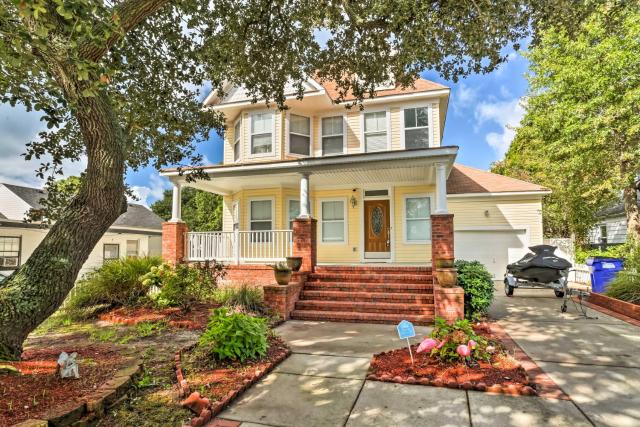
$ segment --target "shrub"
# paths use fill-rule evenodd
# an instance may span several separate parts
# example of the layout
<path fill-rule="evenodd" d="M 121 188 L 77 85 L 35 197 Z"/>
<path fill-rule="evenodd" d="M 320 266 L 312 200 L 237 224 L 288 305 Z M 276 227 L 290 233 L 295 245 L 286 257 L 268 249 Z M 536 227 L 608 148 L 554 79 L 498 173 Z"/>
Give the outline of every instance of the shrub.
<path fill-rule="evenodd" d="M 465 317 L 472 319 L 476 319 L 485 314 L 488 310 L 492 302 L 494 294 L 494 285 L 491 274 L 484 265 L 477 261 L 467 261 L 459 260 L 454 264 L 458 270 L 458 283 L 464 290 Z"/>
<path fill-rule="evenodd" d="M 252 285 L 248 283 L 244 282 L 239 284 L 231 284 L 217 289 L 214 295 L 214 300 L 220 304 L 232 309 L 237 308 L 244 312 L 250 313 L 263 314 L 267 311 L 264 301 L 263 291 L 261 287 Z"/>
<path fill-rule="evenodd" d="M 190 309 L 195 303 L 207 300 L 211 298 L 216 287 L 217 280 L 225 274 L 223 267 L 216 263 L 212 265 L 206 263 L 193 265 L 181 264 L 174 266 L 166 264 L 153 268 L 141 278 L 141 282 L 149 288 L 157 287 L 159 291 L 151 293 L 150 297 L 155 304 L 160 307 L 179 307 L 185 310 Z"/>
<path fill-rule="evenodd" d="M 488 360 L 491 354 L 486 351 L 488 341 L 484 338 L 476 334 L 473 329 L 470 321 L 466 319 L 458 320 L 451 325 L 444 319 L 436 317 L 434 329 L 431 334 L 432 338 L 443 344 L 440 348 L 434 348 L 430 354 L 445 362 L 460 361 L 465 359 L 456 352 L 459 345 L 467 345 L 470 340 L 476 341 L 476 346 L 472 350 L 470 358 L 478 360 L 479 359 Z"/>
<path fill-rule="evenodd" d="M 580 248 L 576 248 L 575 255 L 575 260 L 577 264 L 585 264 L 587 258 L 592 257 L 622 258 L 626 261 L 637 250 L 637 244 L 632 240 L 630 240 L 624 244 L 610 246 L 605 250 L 601 250 L 597 248 L 591 249 Z"/>
<path fill-rule="evenodd" d="M 640 272 L 624 270 L 617 274 L 613 281 L 610 282 L 607 288 L 606 293 L 607 296 L 635 304 L 640 305 Z"/>
<path fill-rule="evenodd" d="M 264 357 L 267 351 L 267 330 L 266 319 L 254 317 L 240 313 L 229 313 L 227 308 L 218 308 L 213 311 L 206 330 L 200 338 L 198 348 L 206 353 L 215 357 L 219 360 L 239 360 L 243 363 L 246 359 Z"/>
<path fill-rule="evenodd" d="M 152 268 L 161 264 L 161 259 L 157 257 L 141 257 L 139 258 L 123 258 L 107 262 L 100 267 L 88 273 L 76 284 L 76 288 L 69 298 L 65 306 L 65 311 L 74 317 L 85 317 L 90 313 L 94 314 L 98 311 L 120 306 L 129 306 L 137 304 L 140 298 L 150 289 L 138 279 Z M 100 310 L 92 310 L 90 308 L 100 306 Z"/>

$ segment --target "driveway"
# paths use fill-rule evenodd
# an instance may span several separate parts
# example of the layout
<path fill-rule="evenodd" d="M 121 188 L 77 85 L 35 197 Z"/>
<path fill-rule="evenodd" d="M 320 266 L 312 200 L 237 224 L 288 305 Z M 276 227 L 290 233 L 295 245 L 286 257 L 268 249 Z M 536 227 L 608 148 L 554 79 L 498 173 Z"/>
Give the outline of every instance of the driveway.
<path fill-rule="evenodd" d="M 365 380 L 371 354 L 403 346 L 396 334 L 394 325 L 383 325 L 289 321 L 277 330 L 292 348 L 292 355 L 221 414 L 220 418 L 236 421 L 225 425 L 255 426 L 475 426 L 614 426 L 619 427 L 640 426 L 640 329 L 597 312 L 598 319 L 588 320 L 577 316 L 573 306 L 566 315 L 559 312 L 560 301 L 549 291 L 517 291 L 512 299 L 497 291 L 491 314 L 518 343 L 554 380 L 571 397 L 572 401 L 498 395 L 478 392 L 378 382 Z M 428 334 L 429 328 L 421 327 L 416 329 L 419 336 Z"/>

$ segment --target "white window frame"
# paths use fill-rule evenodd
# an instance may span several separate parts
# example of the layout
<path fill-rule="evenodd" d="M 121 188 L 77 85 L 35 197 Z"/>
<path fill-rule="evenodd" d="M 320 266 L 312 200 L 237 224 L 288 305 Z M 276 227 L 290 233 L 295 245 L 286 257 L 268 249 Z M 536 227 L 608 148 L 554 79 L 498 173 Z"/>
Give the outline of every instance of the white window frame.
<path fill-rule="evenodd" d="M 347 128 L 348 124 L 347 120 L 346 115 L 341 113 L 335 114 L 328 113 L 317 118 L 319 120 L 318 125 L 318 140 L 317 144 L 316 157 L 329 157 L 338 155 L 347 154 Z M 342 153 L 324 154 L 323 149 L 323 138 L 325 135 L 323 135 L 322 120 L 327 118 L 331 118 L 333 117 L 342 117 L 343 125 L 343 131 L 342 135 L 343 139 L 343 148 Z M 338 136 L 337 135 L 326 135 L 329 137 L 334 136 Z"/>
<path fill-rule="evenodd" d="M 340 197 L 338 198 L 323 198 L 318 200 L 318 208 L 320 224 L 318 240 L 324 245 L 344 245 L 348 244 L 349 240 L 348 231 L 348 207 L 347 209 L 348 202 L 347 198 Z M 343 202 L 343 239 L 339 241 L 338 240 L 332 241 L 323 241 L 323 229 L 324 225 L 323 214 L 323 202 Z M 332 222 L 338 222 L 337 221 L 330 221 Z"/>
<path fill-rule="evenodd" d="M 232 145 L 232 163 L 240 163 L 242 160 L 242 134 L 243 130 L 242 115 L 234 122 L 234 133 Z M 238 159 L 235 159 L 235 148 L 236 144 L 240 144 L 238 153 L 239 151 Z M 236 127 L 239 123 L 239 131 L 236 136 Z"/>
<path fill-rule="evenodd" d="M 249 198 L 248 201 L 247 229 L 247 231 L 255 231 L 251 229 L 252 217 L 252 202 L 257 201 L 271 201 L 271 230 L 276 230 L 275 224 L 276 220 L 275 213 L 275 197 L 259 197 L 257 198 Z M 258 222 L 264 222 L 264 220 L 255 220 Z M 263 231 L 268 231 L 266 230 L 260 230 Z"/>
<path fill-rule="evenodd" d="M 0 266 L 0 268 L 7 270 L 10 270 L 17 269 L 21 266 L 22 246 L 22 236 L 16 236 L 2 235 L 0 238 L 12 239 L 16 239 L 18 240 L 18 244 L 17 265 L 15 266 Z M 8 252 L 14 252 L 12 251 L 3 251 L 3 253 Z M 5 257 L 8 258 L 14 258 L 12 257 Z"/>
<path fill-rule="evenodd" d="M 287 112 L 286 117 L 286 139 L 285 143 L 286 147 L 286 156 L 304 158 L 313 156 L 314 150 L 313 125 L 313 117 L 302 114 L 299 114 L 295 112 Z M 295 135 L 309 137 L 309 155 L 294 153 L 290 152 L 290 133 Z M 291 132 L 290 121 L 290 115 L 292 114 L 301 117 L 307 118 L 309 121 L 309 135 L 300 134 Z"/>
<path fill-rule="evenodd" d="M 363 110 L 360 115 L 360 152 L 364 153 L 366 152 L 365 129 L 365 114 L 372 113 L 385 112 L 386 132 L 387 145 L 386 150 L 391 150 L 391 116 L 389 107 L 382 107 L 380 108 L 371 108 Z"/>
<path fill-rule="evenodd" d="M 249 135 L 248 142 L 249 151 L 248 156 L 250 158 L 254 158 L 273 157 L 276 152 L 275 142 L 276 124 L 276 111 L 268 109 L 254 111 L 249 114 L 248 127 L 248 131 Z M 268 113 L 272 114 L 271 146 L 271 151 L 266 153 L 260 153 L 254 154 L 252 148 L 252 141 L 253 133 L 252 129 L 253 117 L 256 115 L 264 114 Z"/>
<path fill-rule="evenodd" d="M 300 198 L 290 197 L 286 199 L 286 221 L 287 221 L 286 225 L 286 229 L 291 229 L 294 227 L 289 228 L 289 222 L 291 221 L 290 216 L 291 213 L 290 208 L 290 202 L 293 201 L 297 201 L 300 203 Z"/>
<path fill-rule="evenodd" d="M 126 242 L 126 256 L 127 258 L 132 257 L 136 257 L 136 258 L 140 256 L 140 240 L 138 239 L 127 239 Z M 129 243 L 133 243 L 134 241 L 136 244 L 136 251 L 135 255 L 130 255 L 129 252 Z"/>
<path fill-rule="evenodd" d="M 430 211 L 428 219 L 429 223 L 429 227 L 432 227 L 431 218 L 433 211 L 433 200 L 434 196 L 433 193 L 409 193 L 403 195 L 402 215 L 403 237 L 403 243 L 409 245 L 420 244 L 418 245 L 431 244 L 432 240 L 431 239 L 419 240 L 409 240 L 407 234 L 408 234 L 407 217 L 407 199 L 422 198 L 428 198 L 429 200 Z M 429 235 L 432 236 L 432 229 Z"/>
<path fill-rule="evenodd" d="M 103 261 L 110 261 L 120 259 L 121 255 L 121 252 L 120 243 L 106 242 L 104 243 L 103 244 L 103 251 L 102 255 Z M 105 255 L 106 246 L 117 246 L 118 248 L 118 256 L 115 258 L 106 258 Z"/>
<path fill-rule="evenodd" d="M 419 129 L 425 127 L 405 128 L 404 114 L 406 109 L 425 108 L 425 106 L 428 110 L 428 118 L 429 140 L 429 144 L 428 148 L 434 147 L 433 136 L 433 103 L 429 102 L 422 102 L 424 103 L 419 103 L 403 105 L 400 111 L 400 135 L 401 145 L 402 149 L 407 149 L 405 139 L 405 131 L 408 129 Z"/>

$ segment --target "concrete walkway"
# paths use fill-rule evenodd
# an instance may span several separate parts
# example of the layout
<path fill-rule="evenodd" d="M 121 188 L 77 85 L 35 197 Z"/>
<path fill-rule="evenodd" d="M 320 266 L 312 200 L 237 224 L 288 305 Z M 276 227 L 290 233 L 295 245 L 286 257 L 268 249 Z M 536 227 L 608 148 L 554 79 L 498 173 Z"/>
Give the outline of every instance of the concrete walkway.
<path fill-rule="evenodd" d="M 566 315 L 559 313 L 559 302 L 550 291 L 516 291 L 516 296 L 508 299 L 499 291 L 491 313 L 527 353 L 572 397 L 573 401 L 548 400 L 535 397 L 515 397 L 441 388 L 366 381 L 365 377 L 371 354 L 400 347 L 394 325 L 378 325 L 290 321 L 277 329 L 294 351 L 290 357 L 221 414 L 220 418 L 240 421 L 242 427 L 271 426 L 493 426 L 640 426 L 640 329 L 604 315 L 597 320 L 578 319 L 572 306 Z M 429 333 L 429 328 L 418 328 L 419 336 Z"/>

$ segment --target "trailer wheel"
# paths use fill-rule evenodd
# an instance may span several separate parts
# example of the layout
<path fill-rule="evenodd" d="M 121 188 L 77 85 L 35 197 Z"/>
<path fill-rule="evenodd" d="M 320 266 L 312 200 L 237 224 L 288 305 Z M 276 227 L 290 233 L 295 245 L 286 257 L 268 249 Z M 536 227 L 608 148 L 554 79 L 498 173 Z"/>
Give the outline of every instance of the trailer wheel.
<path fill-rule="evenodd" d="M 559 298 L 563 298 L 565 294 L 564 291 L 554 290 L 555 296 Z"/>
<path fill-rule="evenodd" d="M 504 283 L 505 287 L 504 288 L 506 296 L 510 296 L 509 297 L 513 296 L 514 290 L 516 288 L 510 285 L 509 284 L 506 278 L 505 277 Z"/>

